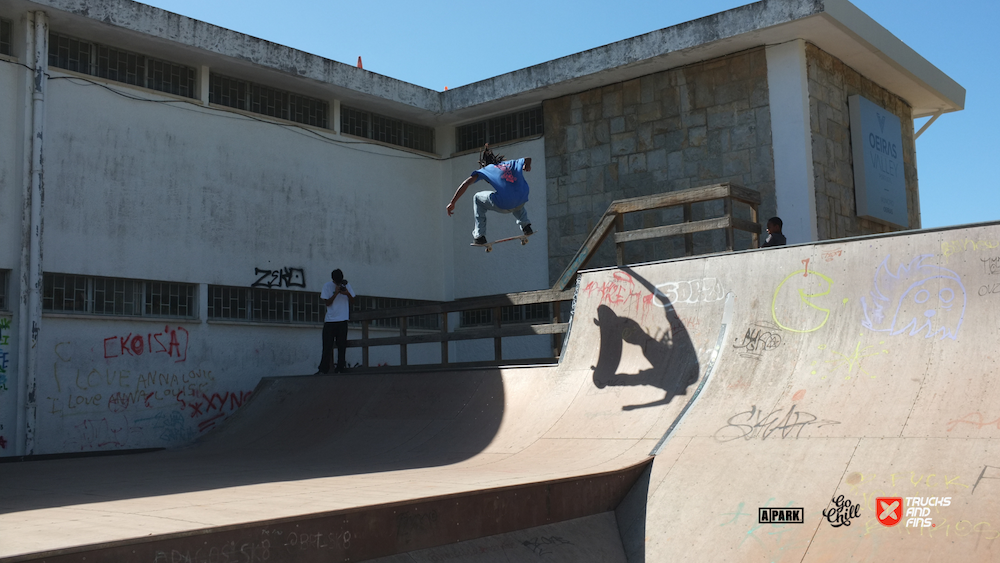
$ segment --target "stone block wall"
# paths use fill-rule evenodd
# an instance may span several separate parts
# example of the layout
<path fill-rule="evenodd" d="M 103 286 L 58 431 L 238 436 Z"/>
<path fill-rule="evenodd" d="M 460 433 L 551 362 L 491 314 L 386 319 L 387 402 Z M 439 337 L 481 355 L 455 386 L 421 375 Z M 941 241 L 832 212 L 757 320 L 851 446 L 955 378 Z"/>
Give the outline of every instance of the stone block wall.
<path fill-rule="evenodd" d="M 548 224 L 549 270 L 550 282 L 558 277 L 613 200 L 698 187 L 726 181 L 737 183 L 762 193 L 761 220 L 775 213 L 774 175 L 766 64 L 764 48 L 755 49 L 546 101 L 544 105 Z M 627 263 L 632 263 L 684 256 L 683 236 L 625 245 Z M 681 209 L 627 215 L 626 230 L 682 222 Z M 725 250 L 725 240 L 722 231 L 695 235 L 695 254 Z M 608 239 L 598 251 L 587 267 L 615 265 L 614 244 Z M 722 204 L 694 206 L 694 220 L 722 214 Z M 737 238 L 738 247 L 749 247 L 749 235 Z M 737 214 L 749 219 L 748 209 Z"/>
<path fill-rule="evenodd" d="M 905 101 L 862 75 L 828 53 L 811 44 L 806 44 L 807 69 L 818 229 L 818 237 L 822 240 L 896 231 L 902 229 L 858 217 L 855 197 L 848 97 L 859 94 L 900 118 L 902 129 L 902 147 L 910 228 L 915 229 L 921 227 L 912 109 Z"/>

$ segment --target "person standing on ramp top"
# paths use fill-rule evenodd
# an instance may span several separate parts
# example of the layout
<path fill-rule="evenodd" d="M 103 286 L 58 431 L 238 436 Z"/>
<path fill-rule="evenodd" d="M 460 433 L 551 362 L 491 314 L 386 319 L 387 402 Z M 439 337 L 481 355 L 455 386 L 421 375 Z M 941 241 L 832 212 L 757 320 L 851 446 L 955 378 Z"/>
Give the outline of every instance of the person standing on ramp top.
<path fill-rule="evenodd" d="M 314 375 L 328 375 L 333 361 L 333 348 L 336 343 L 338 357 L 333 373 L 344 373 L 346 369 L 346 351 L 349 326 L 350 307 L 356 295 L 352 287 L 344 277 L 342 270 L 336 269 L 331 272 L 331 280 L 324 284 L 320 297 L 321 301 L 326 307 L 326 313 L 322 336 L 322 355 L 318 370 Z"/>
<path fill-rule="evenodd" d="M 782 232 L 783 221 L 778 217 L 773 217 L 766 223 L 766 230 L 768 234 L 764 243 L 759 246 L 762 248 L 786 245 L 786 238 Z"/>
<path fill-rule="evenodd" d="M 480 169 L 473 172 L 459 187 L 446 209 L 449 216 L 453 214 L 456 202 L 465 192 L 470 185 L 484 178 L 496 191 L 484 191 L 476 193 L 474 197 L 475 227 L 473 233 L 473 246 L 484 246 L 488 244 L 485 234 L 487 219 L 486 215 L 487 211 L 513 214 L 524 235 L 529 236 L 533 234 L 529 218 L 524 208 L 529 196 L 529 187 L 522 173 L 531 171 L 531 158 L 524 158 L 505 162 L 502 156 L 495 156 L 486 143 L 479 160 Z"/>

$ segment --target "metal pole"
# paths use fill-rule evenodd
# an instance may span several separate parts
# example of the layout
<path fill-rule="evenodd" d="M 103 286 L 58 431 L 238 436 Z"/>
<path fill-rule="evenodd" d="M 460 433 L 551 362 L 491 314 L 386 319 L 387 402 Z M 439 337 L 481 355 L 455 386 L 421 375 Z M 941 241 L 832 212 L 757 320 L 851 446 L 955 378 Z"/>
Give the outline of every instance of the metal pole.
<path fill-rule="evenodd" d="M 29 210 L 30 220 L 28 238 L 28 269 L 26 273 L 22 272 L 19 336 L 18 428 L 16 448 L 18 455 L 32 455 L 34 450 L 34 435 L 36 418 L 37 362 L 37 342 L 41 321 L 42 249 L 42 209 L 44 193 L 44 156 L 43 152 L 44 130 L 45 94 L 47 82 L 47 20 L 44 12 L 37 11 L 33 13 L 33 68 L 31 151 Z"/>

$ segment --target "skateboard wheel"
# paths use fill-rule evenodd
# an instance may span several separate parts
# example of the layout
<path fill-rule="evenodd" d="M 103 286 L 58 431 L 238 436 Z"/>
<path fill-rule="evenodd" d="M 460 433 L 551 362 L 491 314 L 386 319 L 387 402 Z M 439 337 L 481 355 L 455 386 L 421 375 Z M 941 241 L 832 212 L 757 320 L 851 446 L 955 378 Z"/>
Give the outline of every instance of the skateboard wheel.
<path fill-rule="evenodd" d="M 528 241 L 523 239 L 521 241 L 521 245 L 526 245 Z"/>
<path fill-rule="evenodd" d="M 486 246 L 485 251 L 488 253 L 492 251 L 492 248 L 491 247 L 487 247 Z"/>

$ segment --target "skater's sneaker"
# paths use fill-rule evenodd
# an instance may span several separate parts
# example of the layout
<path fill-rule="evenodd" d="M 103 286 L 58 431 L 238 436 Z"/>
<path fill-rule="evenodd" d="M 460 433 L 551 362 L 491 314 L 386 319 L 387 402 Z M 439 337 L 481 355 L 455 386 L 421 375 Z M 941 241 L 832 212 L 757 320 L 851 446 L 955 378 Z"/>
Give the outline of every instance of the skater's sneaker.
<path fill-rule="evenodd" d="M 522 231 L 525 236 L 530 236 L 534 234 L 534 232 L 530 224 L 529 224 L 522 227 Z"/>
<path fill-rule="evenodd" d="M 479 246 L 484 246 L 487 244 L 487 240 L 485 236 L 481 236 L 476 238 L 475 238 L 472 244 L 472 245 Z"/>

